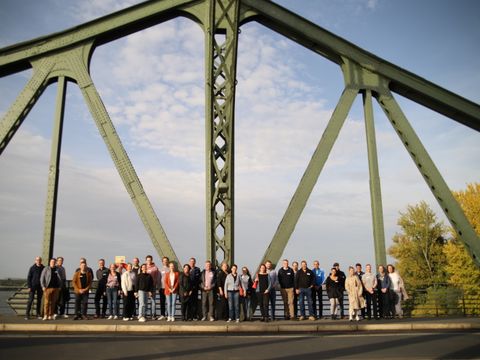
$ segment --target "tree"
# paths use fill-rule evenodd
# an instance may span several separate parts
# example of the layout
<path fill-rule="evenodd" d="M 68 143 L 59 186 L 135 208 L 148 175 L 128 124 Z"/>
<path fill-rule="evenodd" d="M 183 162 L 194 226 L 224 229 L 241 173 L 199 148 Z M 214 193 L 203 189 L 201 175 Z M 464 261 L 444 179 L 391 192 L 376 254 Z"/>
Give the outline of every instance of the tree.
<path fill-rule="evenodd" d="M 457 239 L 455 231 L 451 229 L 454 238 L 448 242 L 443 249 L 447 259 L 446 267 L 445 268 L 448 274 L 448 283 L 455 286 L 462 288 L 464 292 L 466 304 L 471 300 L 478 299 L 480 292 L 480 269 L 473 261 L 473 260 L 466 250 L 464 245 Z M 474 228 L 477 234 L 480 234 L 480 183 L 467 185 L 466 191 L 459 191 L 453 193 L 463 210 L 467 218 Z M 480 311 L 477 300 L 476 311 Z M 473 307 L 468 313 L 475 313 Z"/>
<path fill-rule="evenodd" d="M 434 284 L 446 282 L 445 266 L 447 262 L 443 247 L 445 243 L 444 235 L 448 232 L 443 222 L 439 222 L 436 215 L 430 208 L 426 202 L 422 201 L 420 204 L 413 206 L 409 205 L 406 212 L 400 213 L 400 217 L 397 223 L 400 227 L 402 231 L 394 235 L 393 240 L 394 244 L 388 249 L 388 254 L 397 259 L 396 266 L 403 278 L 407 288 L 412 289 L 430 286 Z"/>

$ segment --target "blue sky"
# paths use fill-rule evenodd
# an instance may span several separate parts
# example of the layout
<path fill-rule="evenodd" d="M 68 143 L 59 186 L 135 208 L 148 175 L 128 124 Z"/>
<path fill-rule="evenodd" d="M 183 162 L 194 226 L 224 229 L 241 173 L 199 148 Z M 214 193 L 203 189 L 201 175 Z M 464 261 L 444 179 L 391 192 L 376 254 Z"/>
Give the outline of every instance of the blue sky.
<path fill-rule="evenodd" d="M 94 53 L 91 69 L 92 77 L 162 224 L 181 261 L 195 255 L 201 263 L 205 258 L 204 91 L 203 34 L 197 25 L 186 19 L 176 19 L 98 48 Z M 239 41 L 238 78 L 236 117 L 236 263 L 253 268 L 259 261 L 273 235 L 342 91 L 343 79 L 338 66 L 256 23 L 243 26 Z M 370 0 L 298 1 L 277 2 L 332 32 L 379 56 L 475 102 L 480 103 L 480 25 L 477 18 L 480 8 L 478 1 L 404 1 Z M 55 253 L 66 258 L 67 271 L 73 271 L 82 255 L 94 265 L 100 256 L 112 261 L 115 255 L 144 256 L 155 251 L 122 183 L 76 86 L 69 83 L 64 128 Z M 374 261 L 364 123 L 360 97 L 358 97 L 283 256 L 311 263 L 316 258 L 326 269 L 337 260 L 345 267 L 358 261 L 365 263 Z M 51 133 L 56 88 L 52 85 L 44 93 L 0 158 L 0 277 L 23 276 L 41 248 Z M 397 97 L 402 107 L 449 186 L 456 191 L 480 179 L 480 134 L 410 101 Z M 0 47 L 62 30 L 130 5 L 137 1 L 3 0 L 0 5 Z M 387 247 L 397 229 L 398 212 L 424 199 L 444 219 L 433 197 L 380 109 L 376 105 L 375 112 Z M 0 116 L 4 114 L 32 74 L 28 71 L 0 79 Z"/>

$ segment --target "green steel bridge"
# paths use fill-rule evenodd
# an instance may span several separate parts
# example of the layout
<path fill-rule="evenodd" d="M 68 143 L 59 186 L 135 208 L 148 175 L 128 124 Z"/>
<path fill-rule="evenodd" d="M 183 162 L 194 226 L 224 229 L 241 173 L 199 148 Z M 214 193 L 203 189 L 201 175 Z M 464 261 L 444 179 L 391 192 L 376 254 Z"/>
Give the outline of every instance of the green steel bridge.
<path fill-rule="evenodd" d="M 117 39 L 177 17 L 185 17 L 194 21 L 204 30 L 206 72 L 205 76 L 206 204 L 206 258 L 218 262 L 234 262 L 234 153 L 234 125 L 238 35 L 243 24 L 255 21 L 299 44 L 336 64 L 344 79 L 344 90 L 292 198 L 262 258 L 277 263 L 290 238 L 356 97 L 362 95 L 366 129 L 375 258 L 377 264 L 386 263 L 385 241 L 382 204 L 372 103 L 378 102 L 449 221 L 475 261 L 480 265 L 480 240 L 399 105 L 394 94 L 400 95 L 475 130 L 480 131 L 480 106 L 368 52 L 272 2 L 265 0 L 152 0 L 136 5 L 64 31 L 20 43 L 0 49 L 0 76 L 5 77 L 32 67 L 33 75 L 7 111 L 0 123 L 0 155 L 48 85 L 57 84 L 57 95 L 45 215 L 43 242 L 43 258 L 51 257 L 53 253 L 59 177 L 59 164 L 67 82 L 75 83 L 79 88 L 124 184 L 159 255 L 178 259 L 140 181 L 90 75 L 90 61 L 96 48 Z"/>

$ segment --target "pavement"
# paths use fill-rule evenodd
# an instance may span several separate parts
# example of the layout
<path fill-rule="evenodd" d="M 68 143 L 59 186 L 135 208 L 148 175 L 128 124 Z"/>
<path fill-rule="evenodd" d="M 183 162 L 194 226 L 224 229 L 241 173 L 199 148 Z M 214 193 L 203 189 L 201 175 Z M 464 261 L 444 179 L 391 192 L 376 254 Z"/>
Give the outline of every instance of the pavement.
<path fill-rule="evenodd" d="M 0 316 L 0 334 L 17 333 L 55 333 L 59 334 L 66 333 L 90 334 L 95 333 L 102 334 L 130 334 L 134 333 L 165 334 L 187 334 L 224 333 L 238 334 L 255 333 L 259 334 L 326 333 L 345 333 L 378 331 L 395 332 L 422 331 L 480 331 L 480 317 L 408 318 L 389 320 L 364 320 L 359 322 L 344 320 L 315 320 L 293 321 L 279 320 L 266 323 L 258 321 L 234 323 L 228 323 L 224 321 L 207 322 L 195 321 L 184 322 L 180 321 L 171 322 L 150 320 L 146 322 L 98 319 L 75 321 L 71 318 L 46 321 L 34 319 L 25 321 L 23 317 L 15 316 Z"/>

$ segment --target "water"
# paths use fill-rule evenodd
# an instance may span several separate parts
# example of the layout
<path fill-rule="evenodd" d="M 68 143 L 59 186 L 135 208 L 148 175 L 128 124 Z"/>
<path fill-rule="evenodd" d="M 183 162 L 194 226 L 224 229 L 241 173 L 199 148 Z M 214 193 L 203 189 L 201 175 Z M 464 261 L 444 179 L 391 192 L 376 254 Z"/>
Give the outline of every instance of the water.
<path fill-rule="evenodd" d="M 15 315 L 15 313 L 10 307 L 7 302 L 8 298 L 12 296 L 15 292 L 11 290 L 0 290 L 0 315 Z"/>

